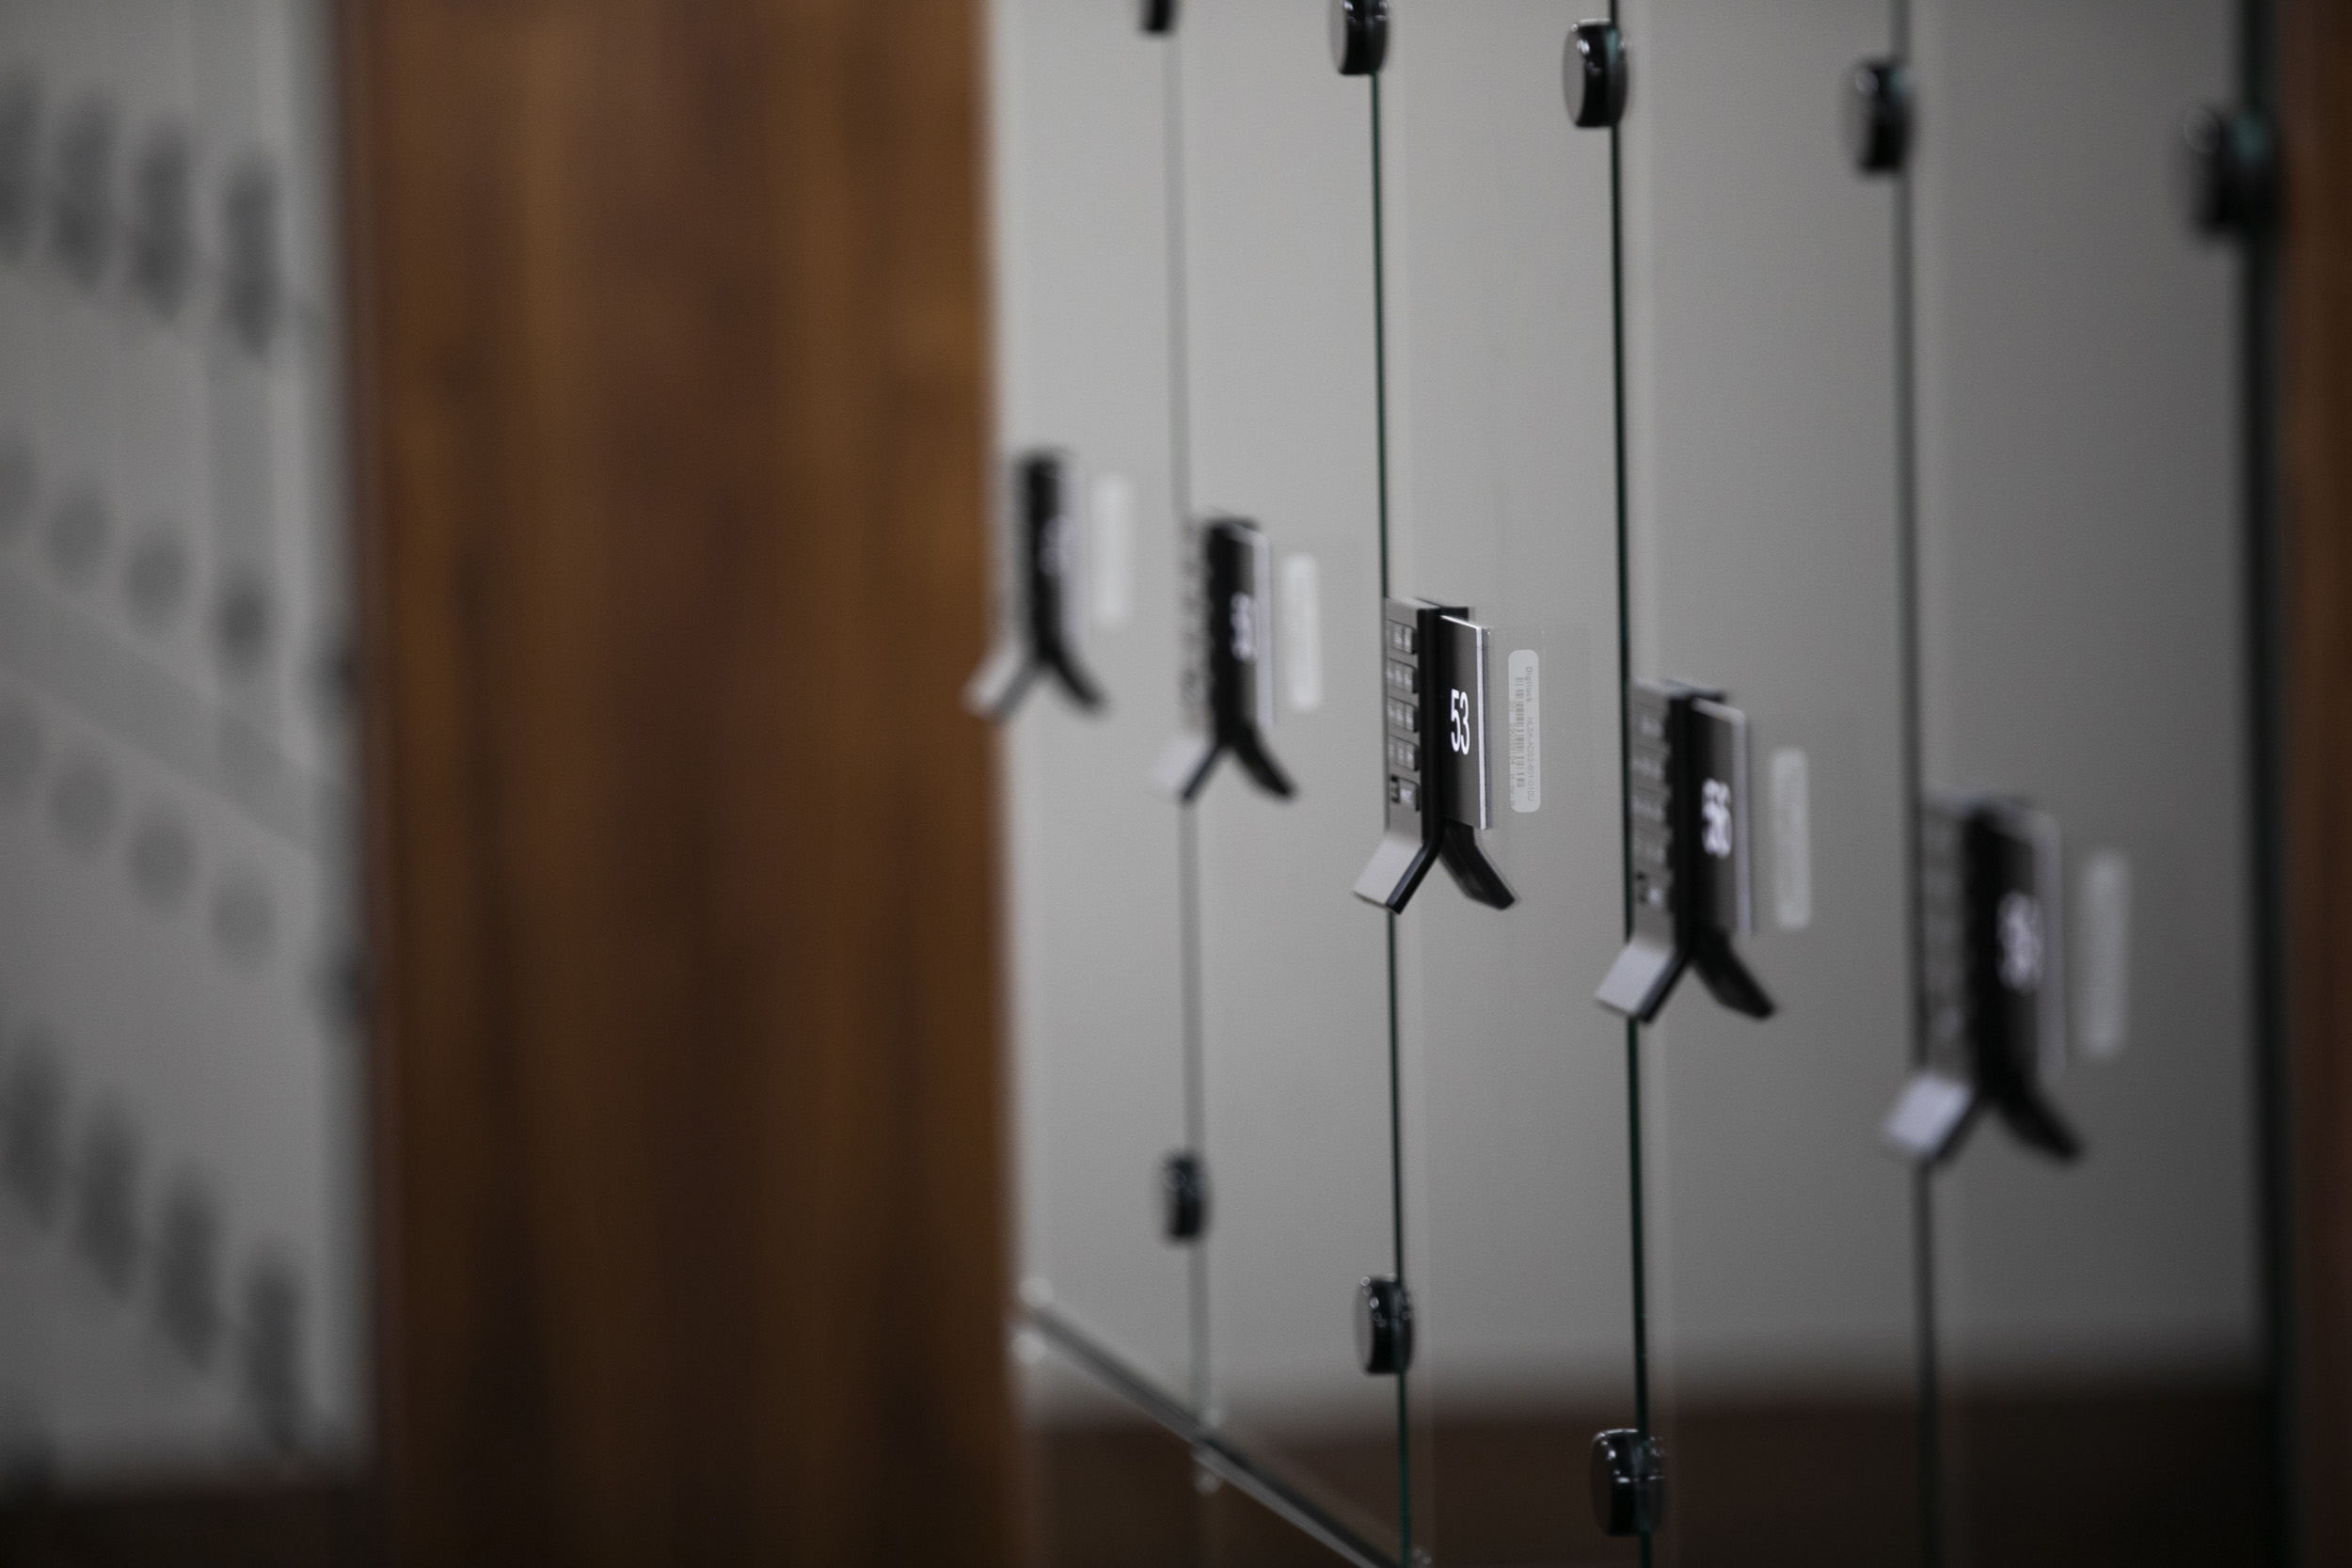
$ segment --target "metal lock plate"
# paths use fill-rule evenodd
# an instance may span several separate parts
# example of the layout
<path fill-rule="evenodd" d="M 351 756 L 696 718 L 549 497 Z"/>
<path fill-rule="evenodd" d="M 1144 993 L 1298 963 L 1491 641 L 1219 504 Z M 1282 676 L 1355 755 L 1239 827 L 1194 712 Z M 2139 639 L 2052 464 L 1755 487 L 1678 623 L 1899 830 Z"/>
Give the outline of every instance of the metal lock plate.
<path fill-rule="evenodd" d="M 1269 725 L 1276 716 L 1270 593 L 1273 580 L 1270 546 L 1263 532 L 1248 521 L 1225 517 L 1208 524 L 1204 539 L 1205 649 L 1210 700 L 1216 718 L 1229 724 Z"/>
<path fill-rule="evenodd" d="M 1488 629 L 1450 612 L 1438 615 L 1436 634 L 1440 645 L 1438 666 L 1444 682 L 1430 690 L 1439 723 L 1432 736 L 1433 760 L 1442 773 L 1438 793 L 1446 818 L 1476 831 L 1491 828 L 1491 784 L 1489 773 Z"/>
<path fill-rule="evenodd" d="M 1745 935 L 1753 931 L 1749 813 L 1748 734 L 1745 715 L 1711 697 L 1692 696 L 1685 732 L 1691 758 L 1685 780 L 1694 792 L 1692 821 L 1696 835 L 1686 863 L 1692 880 L 1692 913 L 1704 927 L 1726 935 Z"/>

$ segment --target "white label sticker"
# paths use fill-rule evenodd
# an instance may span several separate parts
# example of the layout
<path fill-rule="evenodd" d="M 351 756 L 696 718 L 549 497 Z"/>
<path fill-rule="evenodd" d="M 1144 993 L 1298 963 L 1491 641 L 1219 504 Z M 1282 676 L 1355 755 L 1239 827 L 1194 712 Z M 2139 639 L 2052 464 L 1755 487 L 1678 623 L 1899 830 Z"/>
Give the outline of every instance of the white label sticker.
<path fill-rule="evenodd" d="M 2133 868 L 2126 854 L 2108 848 L 2088 855 L 2080 874 L 2078 905 L 2077 1022 L 2083 1054 L 2093 1059 L 2111 1059 L 2121 1054 L 2126 1043 L 2129 1022 L 2129 958 Z"/>
<path fill-rule="evenodd" d="M 1809 766 L 1805 752 L 1797 748 L 1780 748 L 1772 752 L 1770 776 L 1775 924 L 1784 931 L 1808 928 L 1813 916 L 1810 846 Z"/>
<path fill-rule="evenodd" d="M 1319 570 L 1313 557 L 1298 553 L 1283 560 L 1280 576 L 1280 604 L 1281 664 L 1290 707 L 1304 713 L 1321 707 L 1324 694 L 1319 601 Z"/>
<path fill-rule="evenodd" d="M 1132 616 L 1134 491 L 1129 482 L 1121 475 L 1106 472 L 1096 479 L 1091 489 L 1092 542 L 1091 606 L 1094 623 L 1104 629 L 1124 626 Z"/>
<path fill-rule="evenodd" d="M 1541 736 L 1539 658 L 1536 651 L 1521 649 L 1509 654 L 1505 695 L 1508 715 L 1510 799 L 1513 812 L 1525 814 L 1538 811 L 1541 804 Z"/>

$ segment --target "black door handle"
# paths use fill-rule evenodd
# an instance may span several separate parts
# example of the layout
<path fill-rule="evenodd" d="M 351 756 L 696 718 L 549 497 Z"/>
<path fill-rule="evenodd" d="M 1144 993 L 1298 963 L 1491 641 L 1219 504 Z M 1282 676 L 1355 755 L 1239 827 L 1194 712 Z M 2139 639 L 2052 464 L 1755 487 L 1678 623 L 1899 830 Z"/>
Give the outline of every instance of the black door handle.
<path fill-rule="evenodd" d="M 1692 968 L 1723 1006 L 1756 1019 L 1772 1017 L 1775 1005 L 1732 946 L 1732 937 L 1752 929 L 1748 837 L 1747 728 L 1745 715 L 1723 702 L 1723 692 L 1675 683 L 1636 682 L 1630 694 L 1628 745 L 1628 792 L 1634 905 L 1633 932 L 1597 994 L 1602 1005 L 1645 1023 L 1658 1016 L 1685 968 Z"/>
<path fill-rule="evenodd" d="M 1263 731 L 1274 715 L 1270 546 L 1262 530 L 1247 519 L 1218 516 L 1202 525 L 1192 681 L 1197 727 L 1172 740 L 1153 768 L 1153 780 L 1185 802 L 1199 798 L 1220 757 L 1230 752 L 1260 789 L 1281 800 L 1293 797 L 1295 788 L 1265 742 Z"/>
<path fill-rule="evenodd" d="M 2064 864 L 2058 829 L 2053 818 L 2017 800 L 1977 795 L 1937 794 L 1922 804 L 1919 886 L 1922 957 L 1921 1006 L 1928 1037 L 1927 1064 L 1906 1083 L 1883 1127 L 1888 1141 L 1912 1157 L 1937 1162 L 1952 1157 L 1981 1113 L 1990 1110 L 2021 1143 L 2062 1162 L 2079 1157 L 2081 1142 L 2053 1103 L 2047 1088 L 2066 1051 L 2060 888 Z"/>
<path fill-rule="evenodd" d="M 1047 450 L 1025 453 L 1014 464 L 1013 483 L 1017 554 L 1016 587 L 1022 600 L 1009 640 L 996 650 L 966 687 L 966 705 L 980 716 L 1001 721 L 1010 716 L 1041 673 L 1055 679 L 1077 706 L 1091 712 L 1105 701 L 1099 687 L 1079 664 L 1073 646 L 1075 618 L 1083 597 L 1076 590 L 1078 552 L 1077 526 L 1070 503 L 1073 464 L 1066 452 Z"/>

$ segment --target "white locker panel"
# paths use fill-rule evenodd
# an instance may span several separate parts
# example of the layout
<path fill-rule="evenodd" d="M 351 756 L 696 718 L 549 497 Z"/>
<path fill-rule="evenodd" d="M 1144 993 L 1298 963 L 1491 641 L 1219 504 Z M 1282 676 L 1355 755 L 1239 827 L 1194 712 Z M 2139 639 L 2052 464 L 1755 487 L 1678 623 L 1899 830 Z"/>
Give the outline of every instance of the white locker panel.
<path fill-rule="evenodd" d="M 1395 1270 L 1388 949 L 1383 915 L 1354 901 L 1349 890 L 1381 828 L 1379 621 L 1381 530 L 1374 266 L 1373 97 L 1368 80 L 1336 73 L 1324 0 L 1189 0 L 1175 36 L 1182 68 L 1191 503 L 1195 516 L 1239 515 L 1263 530 L 1277 575 L 1311 560 L 1319 636 L 1312 651 L 1285 641 L 1299 606 L 1276 606 L 1278 718 L 1266 736 L 1296 793 L 1279 800 L 1226 763 L 1196 804 L 1208 1168 L 1216 1203 L 1206 1250 L 1211 1413 L 1232 1436 L 1375 1543 L 1392 1540 L 1397 1518 L 1397 1384 L 1359 1370 L 1350 1320 L 1359 1281 Z M 1304 705 L 1282 673 L 1300 657 L 1320 658 L 1319 700 Z"/>
<path fill-rule="evenodd" d="M 1413 1544 L 1447 1564 L 1590 1560 L 1610 1555 L 1578 1476 L 1594 1433 L 1633 1421 L 1625 1032 L 1590 999 L 1622 940 L 1613 289 L 1609 135 L 1575 127 L 1563 92 L 1562 59 L 1581 10 L 1563 0 L 1398 0 L 1380 90 L 1391 593 L 1465 608 L 1488 626 L 1490 829 L 1481 839 L 1518 898 L 1502 911 L 1470 901 L 1440 866 L 1398 921 L 1406 1269 L 1416 1312 L 1416 1359 L 1409 1380 Z"/>
<path fill-rule="evenodd" d="M 307 0 L 18 0 L 0 10 L 0 118 L 8 126 L 0 247 L 0 1462 L 17 1475 L 63 1482 L 209 1472 L 251 1462 L 348 1465 L 363 1444 L 366 1393 L 357 1010 L 341 378 L 326 8 Z"/>
<path fill-rule="evenodd" d="M 1756 1528 L 1789 1532 L 1827 1561 L 1905 1562 L 1917 1552 L 1912 1175 L 1880 1145 L 1878 1124 L 1909 1062 L 1912 1011 L 1907 935 L 1906 667 L 1899 521 L 1894 196 L 1855 174 L 1840 140 L 1840 109 L 1850 66 L 1889 46 L 1889 12 L 1876 0 L 1759 5 L 1697 0 L 1631 0 L 1620 9 L 1633 72 L 1623 137 L 1632 674 L 1720 689 L 1748 721 L 1753 933 L 1734 940 L 1778 1008 L 1761 1023 L 1720 1006 L 1691 975 L 1640 1044 L 1649 1416 L 1670 1456 L 1671 1512 L 1658 1545 L 1667 1560 L 1708 1561 Z M 1805 811 L 1773 812 L 1766 795 L 1774 777 L 1805 784 Z M 1810 824 L 1805 856 L 1778 853 L 1799 821 Z M 1802 864 L 1804 898 L 1777 879 Z"/>
<path fill-rule="evenodd" d="M 1928 784 L 2017 795 L 2054 817 L 2064 838 L 2062 931 L 2071 1057 L 2048 1092 L 2082 1146 L 2069 1164 L 2024 1148 L 1989 1117 L 1936 1176 L 1936 1313 L 1945 1407 L 1949 1562 L 2022 1561 L 2050 1550 L 2076 1562 L 2253 1560 L 2261 1550 L 2262 1346 L 2250 896 L 2238 264 L 2233 248 L 2193 232 L 2177 179 L 2181 123 L 2192 106 L 2234 103 L 2237 8 L 2222 0 L 2025 5 L 1915 0 L 1923 736 Z M 2112 1457 L 2061 1483 L 2046 1470 L 2060 1443 Z M 2245 1463 L 2214 1463 L 2216 1440 L 2243 1449 Z"/>
<path fill-rule="evenodd" d="M 1178 724 L 1179 489 L 1171 453 L 1168 45 L 1139 33 L 1130 8 L 1080 0 L 1008 0 L 994 8 L 993 48 L 999 446 L 1007 462 L 1043 447 L 1067 452 L 1089 602 L 1081 612 L 1081 663 L 1105 691 L 1104 707 L 1089 714 L 1041 679 L 1003 728 L 1020 1147 L 1023 1291 L 1183 1402 L 1195 1397 L 1194 1252 L 1163 1237 L 1159 1196 L 1162 1160 L 1196 1142 L 1186 1071 L 1177 808 L 1148 785 L 1150 762 Z M 1055 1418 L 1065 1378 L 1035 1383 L 1041 1416 Z"/>

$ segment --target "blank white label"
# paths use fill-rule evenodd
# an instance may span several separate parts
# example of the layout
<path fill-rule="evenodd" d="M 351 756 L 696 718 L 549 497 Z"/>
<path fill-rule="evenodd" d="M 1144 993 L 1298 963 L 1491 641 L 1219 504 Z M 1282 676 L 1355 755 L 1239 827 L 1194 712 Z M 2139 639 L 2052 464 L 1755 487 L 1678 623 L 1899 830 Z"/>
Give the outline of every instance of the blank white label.
<path fill-rule="evenodd" d="M 2077 1030 L 2083 1053 L 2091 1059 L 2111 1059 L 2123 1052 L 2128 1031 L 2129 964 L 2132 870 L 2127 855 L 2108 848 L 2087 856 L 2079 879 L 2076 974 Z"/>
<path fill-rule="evenodd" d="M 1515 813 L 1534 813 L 1541 806 L 1541 761 L 1539 657 L 1534 650 L 1513 651 L 1508 657 L 1505 694 L 1509 741 L 1508 767 L 1511 806 Z"/>
<path fill-rule="evenodd" d="M 1280 660 L 1290 706 L 1296 712 L 1313 711 L 1321 706 L 1324 694 L 1318 567 L 1312 556 L 1299 554 L 1286 557 L 1280 570 Z"/>
<path fill-rule="evenodd" d="M 1772 822 L 1773 895 L 1775 925 L 1786 931 L 1808 928 L 1813 916 L 1810 845 L 1809 767 L 1806 755 L 1801 749 L 1782 748 L 1772 752 L 1770 768 L 1770 805 Z"/>
<path fill-rule="evenodd" d="M 1134 491 L 1129 482 L 1121 475 L 1107 472 L 1096 478 L 1091 490 L 1092 543 L 1091 606 L 1094 624 L 1106 629 L 1126 626 L 1133 610 Z"/>

